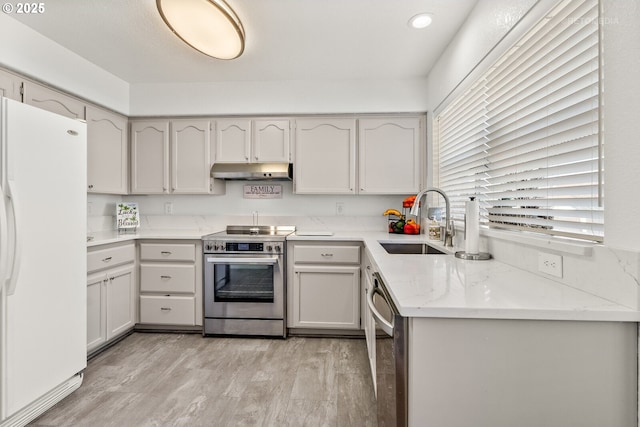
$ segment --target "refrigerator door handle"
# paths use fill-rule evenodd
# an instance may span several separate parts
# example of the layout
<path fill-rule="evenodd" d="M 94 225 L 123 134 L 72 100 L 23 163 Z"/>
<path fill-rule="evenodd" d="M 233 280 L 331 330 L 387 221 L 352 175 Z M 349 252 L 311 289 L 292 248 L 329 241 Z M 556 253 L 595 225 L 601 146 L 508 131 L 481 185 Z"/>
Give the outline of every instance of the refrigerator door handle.
<path fill-rule="evenodd" d="M 0 254 L 7 254 L 8 252 L 9 241 L 8 236 L 8 227 L 7 208 L 5 199 L 6 197 L 4 191 L 0 191 Z M 8 256 L 3 256 L 0 260 L 0 287 L 2 287 L 8 278 L 8 273 L 9 261 Z"/>
<path fill-rule="evenodd" d="M 7 289 L 7 295 L 13 295 L 15 291 L 20 270 L 21 255 L 22 249 L 18 233 L 20 228 L 19 223 L 19 217 L 15 191 L 11 185 L 12 180 L 7 180 L 8 194 L 9 194 L 11 209 L 13 217 L 14 247 L 13 260 L 11 264 L 11 268 L 9 273 Z"/>

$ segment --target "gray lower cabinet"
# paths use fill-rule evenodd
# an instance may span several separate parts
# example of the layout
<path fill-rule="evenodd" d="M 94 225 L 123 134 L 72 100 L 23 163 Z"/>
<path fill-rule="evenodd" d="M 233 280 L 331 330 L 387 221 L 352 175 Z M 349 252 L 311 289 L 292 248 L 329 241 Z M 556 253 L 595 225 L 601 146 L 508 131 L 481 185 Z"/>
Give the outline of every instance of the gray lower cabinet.
<path fill-rule="evenodd" d="M 298 328 L 326 330 L 334 330 L 338 329 L 355 330 L 360 329 L 360 244 L 352 242 L 288 242 L 288 283 L 287 287 L 288 297 L 287 324 L 289 328 Z"/>
<path fill-rule="evenodd" d="M 87 284 L 87 354 L 92 354 L 110 342 L 133 329 L 136 315 L 135 244 L 131 243 L 105 245 L 89 248 L 87 258 L 88 271 Z"/>
<path fill-rule="evenodd" d="M 202 327 L 202 260 L 200 255 L 202 251 L 200 241 L 146 240 L 140 243 L 140 328 L 152 328 L 157 327 L 167 328 Z"/>

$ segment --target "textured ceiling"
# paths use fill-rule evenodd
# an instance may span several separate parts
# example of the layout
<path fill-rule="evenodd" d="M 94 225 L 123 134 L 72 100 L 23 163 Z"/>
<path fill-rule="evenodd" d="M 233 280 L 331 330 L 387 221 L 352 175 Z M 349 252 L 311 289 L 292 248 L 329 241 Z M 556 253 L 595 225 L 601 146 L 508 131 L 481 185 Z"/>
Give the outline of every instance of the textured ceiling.
<path fill-rule="evenodd" d="M 38 15 L 10 15 L 23 23 L 129 83 L 195 83 L 219 81 L 325 80 L 344 79 L 403 79 L 424 78 L 465 19 L 477 0 L 226 0 L 236 11 L 244 26 L 247 40 L 244 53 L 240 58 L 230 61 L 213 59 L 191 49 L 169 31 L 158 14 L 154 0 L 58 0 L 45 3 L 45 13 Z M 434 14 L 434 24 L 423 30 L 410 29 L 406 24 L 410 17 L 421 12 Z"/>

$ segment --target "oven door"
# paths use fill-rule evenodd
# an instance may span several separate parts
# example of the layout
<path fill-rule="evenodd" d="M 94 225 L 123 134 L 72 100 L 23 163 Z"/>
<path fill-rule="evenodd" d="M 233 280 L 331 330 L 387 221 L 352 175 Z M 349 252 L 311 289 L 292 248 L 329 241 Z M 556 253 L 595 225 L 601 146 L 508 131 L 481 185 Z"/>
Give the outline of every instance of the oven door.
<path fill-rule="evenodd" d="M 234 255 L 222 254 L 218 255 L 208 254 L 204 256 L 204 311 L 205 317 L 225 318 L 243 318 L 282 319 L 284 315 L 283 255 L 258 255 L 242 254 Z"/>

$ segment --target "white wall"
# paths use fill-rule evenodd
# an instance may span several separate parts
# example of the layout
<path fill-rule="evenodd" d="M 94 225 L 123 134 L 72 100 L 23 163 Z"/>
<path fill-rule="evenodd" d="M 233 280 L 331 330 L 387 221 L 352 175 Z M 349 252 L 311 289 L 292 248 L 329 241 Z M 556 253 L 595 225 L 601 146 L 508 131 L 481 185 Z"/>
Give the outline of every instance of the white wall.
<path fill-rule="evenodd" d="M 129 84 L 104 70 L 5 14 L 0 12 L 0 65 L 24 75 L 111 109 L 126 115 L 129 115 Z"/>
<path fill-rule="evenodd" d="M 531 11 L 532 6 L 537 3 L 549 3 L 549 0 L 480 0 L 471 12 L 464 23 L 432 69 L 427 80 L 427 105 L 429 111 L 433 111 L 445 100 L 449 93 L 459 87 L 467 75 L 482 67 L 478 66 L 486 57 L 486 62 L 491 63 L 491 59 L 496 57 L 501 49 L 493 49 L 505 37 L 508 44 L 509 34 L 513 34 L 511 38 L 527 29 L 532 19 L 536 14 Z"/>
<path fill-rule="evenodd" d="M 604 98 L 603 102 L 605 169 L 605 243 L 612 247 L 640 250 L 640 173 L 638 173 L 640 160 L 640 144 L 638 140 L 640 132 L 640 48 L 640 5 L 637 1 L 603 0 L 603 52 Z"/>
<path fill-rule="evenodd" d="M 131 88 L 131 116 L 173 115 L 282 114 L 349 113 L 392 112 L 423 112 L 426 107 L 426 79 L 396 81 L 388 80 L 360 80 L 309 81 L 263 81 L 241 82 L 220 82 L 185 84 L 133 84 Z"/>

